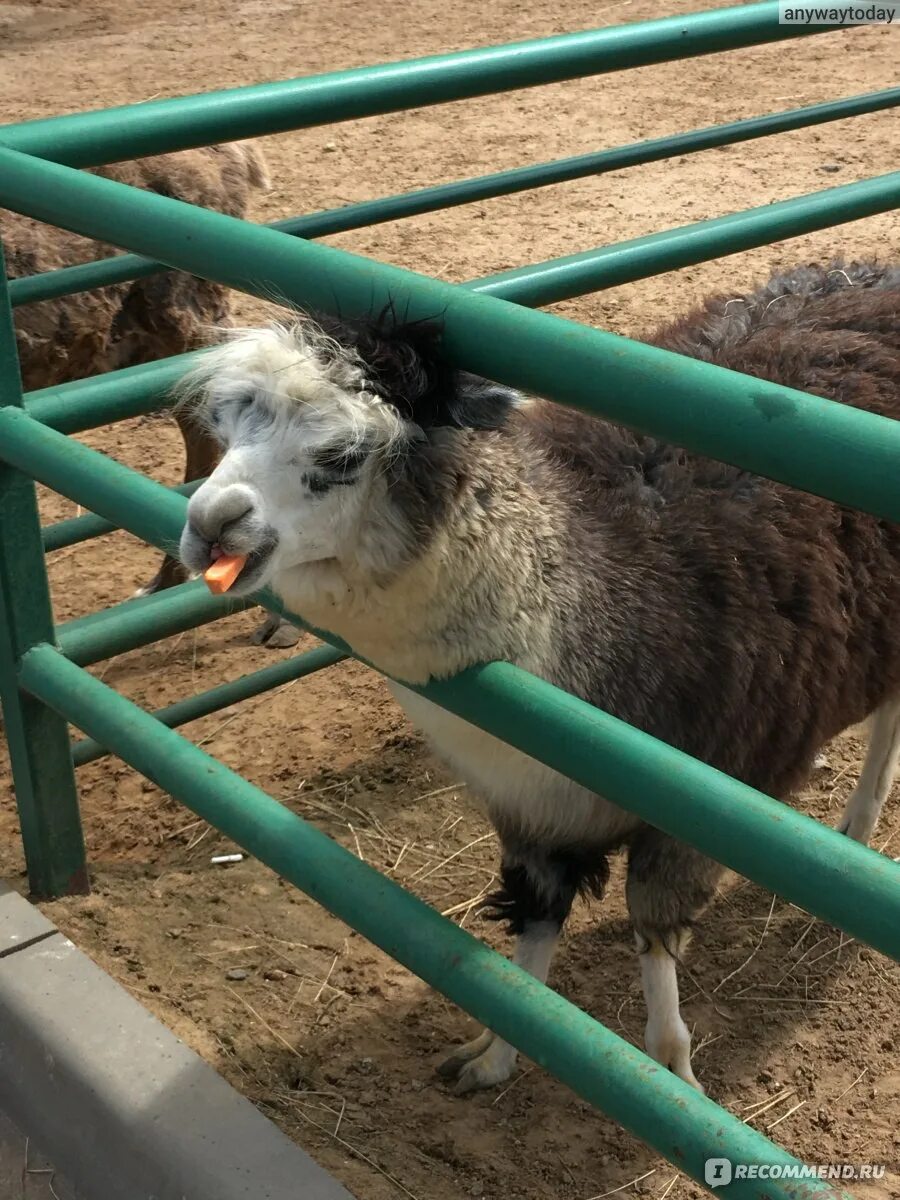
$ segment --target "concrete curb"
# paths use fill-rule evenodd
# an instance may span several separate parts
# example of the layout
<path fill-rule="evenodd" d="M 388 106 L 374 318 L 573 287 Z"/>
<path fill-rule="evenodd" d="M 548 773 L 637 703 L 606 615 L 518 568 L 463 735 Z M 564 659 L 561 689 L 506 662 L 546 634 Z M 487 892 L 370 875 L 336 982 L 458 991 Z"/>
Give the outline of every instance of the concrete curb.
<path fill-rule="evenodd" d="M 39 911 L 0 882 L 0 1106 L 26 1132 L 33 1136 L 58 1169 L 90 1200 L 312 1200 L 352 1200 L 350 1194 L 69 941 Z"/>

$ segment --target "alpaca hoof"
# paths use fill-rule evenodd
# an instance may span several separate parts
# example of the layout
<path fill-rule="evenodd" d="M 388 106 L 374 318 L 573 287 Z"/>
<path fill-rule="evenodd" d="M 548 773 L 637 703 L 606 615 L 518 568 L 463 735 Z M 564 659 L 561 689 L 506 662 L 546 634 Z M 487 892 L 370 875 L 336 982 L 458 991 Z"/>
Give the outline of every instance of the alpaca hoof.
<path fill-rule="evenodd" d="M 868 814 L 863 812 L 845 813 L 835 827 L 837 831 L 864 845 L 868 845 L 875 826 L 875 820 Z"/>
<path fill-rule="evenodd" d="M 271 649 L 286 649 L 294 647 L 300 639 L 301 631 L 291 623 L 276 615 L 272 614 L 255 630 L 251 637 L 252 644 L 263 645 Z"/>
<path fill-rule="evenodd" d="M 468 1057 L 461 1053 L 454 1053 L 440 1062 L 436 1068 L 436 1073 L 443 1078 L 448 1079 L 457 1079 L 465 1066 L 472 1060 Z"/>
<path fill-rule="evenodd" d="M 682 1019 L 678 1017 L 675 1021 L 659 1026 L 649 1022 L 645 1032 L 645 1042 L 646 1052 L 659 1063 L 705 1096 L 705 1090 L 694 1074 L 691 1063 L 691 1051 L 690 1034 Z"/>
<path fill-rule="evenodd" d="M 156 575 L 147 585 L 137 588 L 132 594 L 132 598 L 139 598 L 151 595 L 161 590 L 160 576 Z"/>
<path fill-rule="evenodd" d="M 489 1031 L 485 1031 L 477 1039 L 460 1047 L 437 1067 L 438 1074 L 445 1078 L 456 1080 L 453 1090 L 454 1094 L 461 1095 L 472 1091 L 491 1087 L 508 1079 L 512 1073 L 516 1058 L 516 1051 Z"/>
<path fill-rule="evenodd" d="M 185 582 L 189 577 L 184 567 L 175 560 L 166 558 L 159 570 L 145 586 L 139 588 L 132 594 L 134 598 L 148 596 Z"/>
<path fill-rule="evenodd" d="M 508 1080 L 512 1073 L 514 1063 L 508 1060 L 507 1056 L 492 1055 L 490 1049 L 477 1058 L 471 1060 L 463 1065 L 457 1076 L 453 1089 L 454 1095 L 464 1095 L 468 1093 L 493 1087 Z"/>

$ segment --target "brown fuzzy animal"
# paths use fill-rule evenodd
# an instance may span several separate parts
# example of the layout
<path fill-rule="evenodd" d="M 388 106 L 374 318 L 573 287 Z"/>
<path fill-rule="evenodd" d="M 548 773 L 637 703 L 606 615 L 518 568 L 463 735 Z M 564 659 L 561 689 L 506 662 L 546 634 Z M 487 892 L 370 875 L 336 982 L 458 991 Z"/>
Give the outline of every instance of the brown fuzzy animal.
<path fill-rule="evenodd" d="M 198 348 L 208 335 L 209 326 L 229 326 L 231 310 L 227 287 L 179 272 L 167 272 L 141 279 L 24 306 L 15 309 L 16 336 L 24 389 L 34 390 L 170 356 Z M 92 168 L 92 173 L 139 188 L 238 217 L 245 218 L 253 191 L 270 187 L 265 161 L 256 145 L 246 142 L 213 146 Z M 7 211 L 0 211 L 0 228 L 9 278 L 15 279 L 115 255 L 115 248 Z M 219 457 L 216 443 L 183 412 L 176 414 L 186 447 L 185 483 L 209 474 Z M 167 556 L 157 576 L 144 591 L 157 591 L 184 579 L 179 563 Z"/>
<path fill-rule="evenodd" d="M 783 799 L 803 783 L 821 746 L 840 731 L 873 715 L 869 755 L 839 828 L 867 842 L 892 783 L 900 747 L 900 527 L 557 405 L 530 399 L 442 364 L 435 331 L 302 319 L 291 326 L 249 331 L 209 354 L 192 381 L 206 419 L 226 450 L 220 466 L 191 499 L 180 551 L 187 566 L 202 571 L 218 552 L 249 555 L 236 594 L 270 583 L 292 611 L 339 636 L 393 678 L 419 684 L 492 659 L 516 664 L 762 791 Z M 544 980 L 562 925 L 579 890 L 602 894 L 610 852 L 628 849 L 627 899 L 636 934 L 648 1015 L 647 1052 L 694 1086 L 689 1035 L 679 1011 L 676 965 L 691 925 L 712 895 L 723 870 L 719 864 L 398 684 L 391 687 L 408 714 L 482 801 L 503 842 L 502 885 L 493 906 L 517 936 L 516 962 Z M 657 345 L 900 420 L 900 269 L 853 265 L 797 269 L 740 298 L 712 300 L 654 337 Z M 462 1091 L 506 1080 L 515 1063 L 515 1050 L 487 1030 L 443 1065 Z"/>

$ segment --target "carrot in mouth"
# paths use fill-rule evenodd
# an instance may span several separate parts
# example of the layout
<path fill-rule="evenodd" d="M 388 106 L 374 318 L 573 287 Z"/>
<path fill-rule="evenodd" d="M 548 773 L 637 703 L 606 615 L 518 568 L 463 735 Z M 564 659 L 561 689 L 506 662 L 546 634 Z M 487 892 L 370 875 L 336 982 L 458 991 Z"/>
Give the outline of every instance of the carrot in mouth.
<path fill-rule="evenodd" d="M 216 594 L 223 594 L 231 588 L 237 579 L 247 560 L 247 555 L 235 555 L 231 556 L 222 554 L 216 560 L 204 573 L 203 578 L 210 591 Z"/>

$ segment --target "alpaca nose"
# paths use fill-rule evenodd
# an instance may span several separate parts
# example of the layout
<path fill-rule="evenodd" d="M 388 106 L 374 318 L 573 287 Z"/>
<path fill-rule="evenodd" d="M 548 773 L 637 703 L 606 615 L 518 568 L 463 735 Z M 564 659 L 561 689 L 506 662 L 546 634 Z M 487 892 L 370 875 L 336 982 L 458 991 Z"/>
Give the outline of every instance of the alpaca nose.
<path fill-rule="evenodd" d="M 207 483 L 197 490 L 190 499 L 188 507 L 188 523 L 197 534 L 210 543 L 219 542 L 229 528 L 253 512 L 256 500 L 251 489 L 244 484 L 236 483 L 223 488 Z"/>

